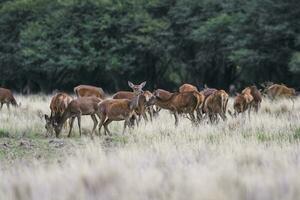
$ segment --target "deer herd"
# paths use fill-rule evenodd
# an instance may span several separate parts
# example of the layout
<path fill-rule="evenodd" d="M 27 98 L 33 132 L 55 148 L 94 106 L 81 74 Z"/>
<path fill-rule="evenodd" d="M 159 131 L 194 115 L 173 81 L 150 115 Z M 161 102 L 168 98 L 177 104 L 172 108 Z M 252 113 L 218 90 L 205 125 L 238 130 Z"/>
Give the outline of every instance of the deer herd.
<path fill-rule="evenodd" d="M 51 112 L 50 116 L 45 115 L 47 135 L 54 133 L 58 138 L 63 128 L 69 126 L 69 131 L 68 136 L 70 138 L 75 118 L 77 118 L 80 136 L 81 134 L 81 116 L 86 115 L 90 115 L 94 123 L 91 135 L 92 137 L 95 132 L 98 125 L 98 133 L 101 134 L 101 130 L 103 125 L 105 135 L 111 134 L 108 125 L 114 121 L 124 121 L 123 134 L 127 128 L 137 127 L 143 118 L 144 122 L 152 121 L 153 117 L 157 116 L 161 109 L 169 110 L 174 117 L 176 126 L 178 125 L 180 116 L 188 118 L 193 124 L 197 125 L 207 117 L 211 123 L 217 123 L 220 118 L 225 121 L 227 112 L 233 117 L 237 117 L 239 114 L 248 112 L 249 118 L 251 110 L 256 112 L 259 110 L 262 100 L 262 93 L 273 100 L 279 97 L 283 97 L 290 98 L 293 102 L 296 95 L 295 89 L 287 87 L 283 84 L 273 84 L 266 86 L 263 92 L 259 91 L 256 86 L 251 86 L 247 87 L 235 96 L 233 106 L 234 112 L 227 108 L 229 96 L 224 90 L 220 90 L 213 88 L 205 88 L 201 91 L 198 91 L 197 87 L 190 84 L 184 84 L 180 86 L 178 92 L 173 93 L 162 89 L 157 89 L 152 92 L 143 90 L 147 82 L 136 85 L 129 81 L 127 82 L 132 91 L 120 91 L 114 94 L 111 98 L 106 95 L 102 88 L 88 85 L 80 85 L 74 88 L 75 98 L 66 93 L 59 92 L 52 97 L 50 104 L 50 108 Z M 0 101 L 1 105 L 0 110 L 6 103 L 7 109 L 11 105 L 17 107 L 18 105 L 10 89 L 0 88 Z"/>

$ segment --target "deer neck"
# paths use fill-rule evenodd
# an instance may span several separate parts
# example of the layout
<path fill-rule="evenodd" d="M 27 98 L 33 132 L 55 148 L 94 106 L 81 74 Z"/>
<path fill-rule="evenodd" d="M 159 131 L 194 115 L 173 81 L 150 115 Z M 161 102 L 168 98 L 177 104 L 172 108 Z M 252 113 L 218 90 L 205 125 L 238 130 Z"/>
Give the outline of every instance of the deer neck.
<path fill-rule="evenodd" d="M 139 100 L 139 99 L 141 95 L 142 94 L 138 94 L 134 96 L 130 103 L 130 107 L 131 109 L 135 109 L 138 108 Z"/>

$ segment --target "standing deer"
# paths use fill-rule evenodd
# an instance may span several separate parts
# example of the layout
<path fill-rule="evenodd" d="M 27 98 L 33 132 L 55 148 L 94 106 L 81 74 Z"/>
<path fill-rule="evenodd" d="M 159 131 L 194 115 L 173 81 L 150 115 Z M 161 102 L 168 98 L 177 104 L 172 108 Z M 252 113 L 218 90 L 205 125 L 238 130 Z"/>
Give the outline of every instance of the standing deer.
<path fill-rule="evenodd" d="M 101 101 L 101 99 L 96 97 L 80 97 L 82 98 L 75 99 L 70 102 L 67 107 L 62 116 L 58 118 L 57 123 L 54 124 L 54 128 L 56 135 L 56 137 L 58 137 L 62 129 L 63 124 L 70 118 L 70 128 L 68 136 L 70 138 L 73 126 L 73 124 L 75 119 L 77 117 L 80 136 L 81 136 L 81 116 L 84 115 L 90 115 L 94 123 L 91 136 L 92 135 L 93 135 L 98 123 L 96 116 L 100 117 L 98 106 L 98 105 Z"/>
<path fill-rule="evenodd" d="M 75 87 L 74 86 L 74 91 L 77 97 L 88 97 L 92 96 L 97 97 L 101 99 L 103 99 L 105 98 L 105 94 L 102 88 L 101 87 L 97 87 L 88 85 L 80 85 Z"/>
<path fill-rule="evenodd" d="M 251 108 L 253 104 L 254 99 L 252 95 L 251 94 L 251 89 L 249 88 L 247 88 L 243 90 L 241 94 L 238 94 L 235 98 L 233 107 L 234 107 L 235 112 L 234 114 L 235 116 L 240 113 L 244 113 L 247 109 L 248 111 L 248 116 L 250 120 L 250 114 Z"/>
<path fill-rule="evenodd" d="M 4 88 L 0 88 L 0 104 L 1 102 L 0 111 L 2 108 L 4 103 L 5 105 L 6 103 L 7 108 L 9 109 L 10 104 L 15 107 L 19 106 L 18 105 L 11 91 L 11 90 Z"/>
<path fill-rule="evenodd" d="M 189 84 L 184 84 L 179 87 L 179 92 L 194 92 L 194 91 L 198 92 L 198 90 L 196 86 Z"/>
<path fill-rule="evenodd" d="M 249 86 L 251 87 L 247 87 L 241 92 L 244 93 L 248 92 L 248 94 L 250 89 L 250 94 L 252 95 L 253 99 L 253 105 L 252 105 L 256 112 L 258 112 L 258 110 L 260 107 L 262 100 L 262 96 L 260 92 L 257 88 L 256 86 Z"/>
<path fill-rule="evenodd" d="M 143 90 L 142 90 L 146 83 L 147 82 L 144 82 L 138 85 L 136 85 L 128 81 L 128 84 L 131 89 L 132 87 L 133 92 L 125 91 L 120 91 L 114 94 L 112 98 L 115 99 L 126 99 L 131 100 L 136 97 L 137 94 L 140 94 L 137 108 L 136 109 L 136 113 L 139 117 L 138 121 L 140 121 L 142 115 L 145 121 L 148 121 L 148 118 L 146 114 L 146 110 L 147 94 L 146 96 Z"/>
<path fill-rule="evenodd" d="M 160 91 L 156 91 L 152 94 L 155 95 L 150 99 L 149 104 L 152 105 L 156 105 L 163 109 L 166 109 L 171 111 L 174 116 L 175 120 L 175 126 L 179 125 L 178 124 L 178 114 L 182 114 L 185 113 L 189 115 L 190 119 L 193 123 L 195 123 L 195 119 L 194 112 L 197 108 L 197 106 L 199 106 L 198 98 L 198 94 L 195 92 L 185 92 L 181 93 L 177 92 L 173 93 L 168 99 L 163 99 L 159 96 L 161 96 Z"/>
<path fill-rule="evenodd" d="M 223 90 L 217 90 L 211 94 L 206 98 L 204 103 L 203 112 L 208 114 L 211 123 L 219 121 L 218 120 L 218 114 L 225 122 L 226 118 L 226 113 L 228 101 L 228 94 Z"/>
<path fill-rule="evenodd" d="M 51 112 L 50 117 L 49 116 L 45 114 L 46 125 L 45 126 L 47 133 L 52 133 L 54 124 L 57 120 L 59 118 L 62 116 L 68 105 L 72 100 L 72 97 L 69 95 L 65 93 L 58 93 L 52 97 L 50 104 L 50 108 Z"/>
<path fill-rule="evenodd" d="M 105 100 L 99 104 L 100 118 L 101 120 L 99 126 L 99 133 L 101 133 L 101 128 L 103 124 L 105 131 L 105 135 L 106 133 L 110 134 L 110 132 L 108 128 L 108 125 L 113 121 L 120 121 L 125 120 L 124 122 L 123 133 L 124 134 L 126 127 L 130 125 L 130 119 L 134 116 L 136 115 L 134 110 L 138 110 L 140 105 L 139 104 L 140 100 L 139 100 L 142 96 L 143 90 L 142 90 L 146 83 L 147 82 L 144 82 L 138 85 L 135 85 L 128 81 L 128 85 L 133 89 L 133 95 L 135 95 L 131 98 L 113 99 Z M 118 95 L 125 94 L 130 94 L 128 93 L 124 92 L 122 93 L 118 93 Z"/>
<path fill-rule="evenodd" d="M 283 97 L 286 98 L 291 98 L 291 99 L 296 96 L 296 92 L 294 88 L 290 88 L 282 84 L 281 85 L 277 84 L 272 84 L 274 85 L 269 86 L 265 91 L 268 96 L 273 100 L 277 98 Z"/>

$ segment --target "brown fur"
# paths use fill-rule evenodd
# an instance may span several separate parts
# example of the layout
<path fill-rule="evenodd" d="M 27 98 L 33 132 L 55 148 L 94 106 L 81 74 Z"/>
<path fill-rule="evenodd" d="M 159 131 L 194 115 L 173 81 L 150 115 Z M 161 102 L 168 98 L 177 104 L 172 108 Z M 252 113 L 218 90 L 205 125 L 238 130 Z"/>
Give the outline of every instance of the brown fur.
<path fill-rule="evenodd" d="M 113 99 L 105 100 L 99 104 L 100 118 L 101 120 L 99 126 L 99 133 L 101 132 L 101 128 L 103 124 L 105 130 L 105 134 L 107 133 L 111 134 L 108 128 L 108 125 L 113 121 L 118 121 L 125 120 L 124 124 L 123 133 L 124 134 L 126 127 L 130 125 L 130 120 L 135 113 L 134 109 L 135 110 L 138 106 L 138 102 L 141 95 L 140 95 L 133 97 L 131 100 L 127 99 Z"/>
<path fill-rule="evenodd" d="M 75 119 L 77 117 L 80 136 L 81 136 L 81 116 L 84 115 L 89 115 L 91 116 L 93 121 L 94 121 L 94 126 L 92 131 L 92 135 L 96 127 L 98 122 L 96 116 L 97 115 L 100 117 L 98 106 L 98 105 L 101 101 L 101 99 L 96 97 L 80 97 L 82 98 L 75 99 L 70 102 L 67 107 L 62 116 L 57 120 L 57 124 L 55 124 L 55 127 L 56 137 L 58 137 L 61 131 L 63 125 L 66 121 L 67 119 L 71 118 L 70 123 L 70 128 L 68 136 L 69 137 L 71 136 L 71 132 L 73 127 L 73 123 Z"/>
<path fill-rule="evenodd" d="M 0 102 L 1 104 L 0 109 L 2 109 L 3 105 L 3 104 L 7 104 L 6 105 L 9 110 L 9 106 L 11 103 L 11 105 L 16 107 L 17 106 L 18 106 L 16 101 L 11 91 L 11 90 L 4 88 L 0 88 Z"/>
<path fill-rule="evenodd" d="M 217 91 L 219 91 L 217 89 L 213 88 L 206 88 L 200 92 L 205 96 L 205 98 Z"/>
<path fill-rule="evenodd" d="M 212 93 L 208 96 L 207 97 L 204 103 L 204 109 L 203 107 L 204 112 L 208 114 L 209 117 L 211 122 L 215 122 L 219 119 L 217 118 L 218 114 L 224 121 L 226 118 L 226 112 L 228 101 L 228 94 L 223 90 L 218 90 Z"/>
<path fill-rule="evenodd" d="M 256 86 L 251 86 L 247 87 L 241 92 L 244 93 L 247 91 L 245 90 L 250 90 L 250 94 L 252 95 L 253 99 L 253 106 L 256 112 L 257 112 L 260 107 L 262 100 L 262 96 L 260 92 L 257 88 Z"/>
<path fill-rule="evenodd" d="M 74 91 L 78 98 L 79 97 L 88 97 L 92 96 L 97 97 L 101 99 L 103 99 L 105 98 L 105 94 L 102 88 L 88 85 L 79 85 L 74 88 Z"/>
<path fill-rule="evenodd" d="M 50 117 L 47 115 L 45 115 L 46 124 L 45 127 L 47 131 L 47 132 L 52 134 L 53 129 L 53 125 L 57 120 L 58 118 L 62 116 L 63 113 L 66 109 L 68 105 L 72 100 L 72 97 L 65 93 L 56 93 L 52 98 L 50 103 L 50 107 L 51 113 Z"/>
<path fill-rule="evenodd" d="M 248 111 L 248 115 L 250 119 L 250 114 L 251 108 L 253 105 L 254 99 L 252 95 L 251 94 L 251 89 L 248 87 L 244 89 L 241 94 L 239 94 L 235 97 L 234 104 L 233 106 L 235 111 L 235 115 L 239 114 L 240 113 L 244 113 L 247 109 Z"/>
<path fill-rule="evenodd" d="M 294 88 L 290 88 L 284 85 L 274 84 L 272 85 L 266 89 L 266 92 L 268 96 L 272 99 L 274 99 L 282 97 L 287 98 L 291 98 L 296 96 L 296 92 Z"/>
<path fill-rule="evenodd" d="M 156 91 L 154 93 L 154 97 L 150 100 L 152 105 L 153 104 L 154 104 L 164 109 L 170 110 L 174 115 L 175 119 L 175 125 L 178 125 L 178 114 L 180 114 L 187 113 L 190 117 L 193 123 L 195 120 L 194 111 L 198 108 L 199 104 L 198 99 L 199 98 L 198 94 L 195 93 L 197 92 L 189 92 L 179 93 L 177 92 L 173 93 L 169 99 L 163 99 L 159 96 L 156 96 L 157 94 L 160 95 L 160 93 Z"/>
<path fill-rule="evenodd" d="M 195 92 L 193 91 L 198 92 L 198 90 L 196 86 L 189 84 L 184 84 L 179 87 L 179 92 Z"/>

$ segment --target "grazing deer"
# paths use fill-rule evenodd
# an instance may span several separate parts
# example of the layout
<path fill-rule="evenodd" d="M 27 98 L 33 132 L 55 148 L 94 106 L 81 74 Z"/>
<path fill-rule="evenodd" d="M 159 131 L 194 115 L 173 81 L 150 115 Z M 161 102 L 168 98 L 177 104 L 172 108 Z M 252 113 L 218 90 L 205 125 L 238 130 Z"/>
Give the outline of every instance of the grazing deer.
<path fill-rule="evenodd" d="M 292 98 L 296 96 L 296 92 L 294 88 L 290 88 L 282 84 L 281 85 L 277 84 L 272 84 L 274 85 L 269 86 L 265 91 L 268 96 L 273 100 L 277 98 L 283 97 L 286 98 L 291 98 L 293 100 Z"/>
<path fill-rule="evenodd" d="M 218 120 L 218 114 L 225 122 L 226 118 L 226 113 L 228 101 L 228 94 L 223 90 L 217 90 L 206 97 L 203 108 L 203 112 L 208 114 L 211 123 L 219 121 Z"/>
<path fill-rule="evenodd" d="M 135 110 L 140 110 L 139 99 L 144 96 L 142 95 L 143 91 L 142 88 L 145 86 L 146 82 L 144 82 L 138 85 L 135 85 L 128 81 L 128 85 L 133 89 L 133 93 L 129 94 L 134 96 L 127 96 L 127 98 L 105 100 L 99 104 L 100 118 L 101 120 L 99 126 L 99 133 L 101 133 L 101 128 L 103 124 L 105 131 L 104 130 L 105 135 L 106 133 L 110 134 L 110 132 L 108 128 L 108 125 L 113 121 L 120 121 L 125 120 L 124 122 L 123 133 L 124 134 L 126 127 L 130 125 L 130 120 L 134 115 L 135 117 Z M 114 95 L 117 96 L 123 96 L 120 94 L 128 94 L 130 93 L 125 92 L 120 92 Z"/>
<path fill-rule="evenodd" d="M 92 96 L 97 97 L 101 99 L 103 99 L 105 98 L 105 94 L 102 88 L 101 87 L 97 87 L 88 85 L 79 85 L 74 88 L 74 91 L 77 97 L 88 97 Z"/>
<path fill-rule="evenodd" d="M 196 92 L 185 92 L 181 93 L 177 92 L 173 93 L 170 98 L 166 99 L 162 99 L 161 96 L 160 90 L 156 91 L 155 90 L 153 94 L 154 96 L 150 99 L 149 104 L 152 105 L 156 105 L 163 109 L 165 109 L 169 110 L 173 113 L 175 120 L 175 126 L 179 125 L 178 124 L 178 114 L 188 114 L 190 117 L 190 119 L 194 124 L 195 120 L 194 111 L 198 108 L 199 104 L 198 99 L 198 93 Z"/>
<path fill-rule="evenodd" d="M 189 84 L 184 84 L 179 87 L 179 92 L 194 92 L 194 91 L 198 92 L 198 90 L 196 86 Z"/>
<path fill-rule="evenodd" d="M 7 108 L 9 109 L 10 104 L 15 107 L 19 106 L 16 101 L 11 91 L 11 90 L 4 88 L 0 88 L 0 104 L 1 102 L 0 111 L 2 108 L 4 103 L 5 105 L 6 103 Z"/>
<path fill-rule="evenodd" d="M 100 117 L 98 106 L 98 105 L 101 101 L 101 99 L 96 97 L 80 97 L 82 98 L 75 99 L 70 102 L 67 107 L 62 116 L 58 118 L 57 123 L 54 124 L 54 128 L 56 135 L 56 137 L 58 137 L 62 129 L 63 124 L 65 123 L 67 119 L 71 118 L 70 123 L 70 128 L 68 136 L 70 138 L 73 126 L 74 119 L 77 117 L 80 136 L 81 136 L 81 116 L 84 115 L 90 115 L 94 123 L 91 136 L 92 135 L 93 135 L 98 123 L 96 116 Z"/>
<path fill-rule="evenodd" d="M 46 125 L 45 126 L 47 133 L 52 133 L 54 124 L 57 120 L 58 118 L 62 116 L 63 113 L 66 109 L 68 105 L 72 100 L 72 97 L 69 95 L 65 93 L 56 93 L 52 98 L 50 103 L 50 107 L 51 113 L 49 118 L 49 116 L 45 114 Z"/>
<path fill-rule="evenodd" d="M 248 111 L 248 115 L 250 120 L 250 111 L 253 104 L 254 99 L 252 95 L 251 94 L 251 89 L 249 88 L 247 88 L 243 90 L 241 94 L 238 94 L 235 98 L 233 107 L 234 107 L 235 112 L 234 114 L 235 116 L 240 113 L 244 113 L 247 109 Z"/>
<path fill-rule="evenodd" d="M 148 118 L 146 114 L 146 109 L 147 95 L 144 94 L 146 93 L 142 90 L 146 83 L 147 82 L 144 82 L 138 85 L 136 85 L 128 81 L 128 85 L 132 88 L 133 92 L 125 91 L 120 91 L 114 94 L 112 98 L 115 99 L 126 99 L 131 100 L 136 97 L 137 94 L 140 94 L 137 108 L 136 109 L 136 113 L 139 117 L 139 120 L 137 121 L 140 121 L 142 115 L 145 121 L 148 121 Z"/>
<path fill-rule="evenodd" d="M 246 87 L 242 92 L 242 93 L 246 93 L 248 89 L 249 91 L 250 89 L 250 94 L 252 95 L 253 99 L 253 103 L 252 105 L 256 112 L 258 112 L 259 109 L 262 101 L 262 96 L 260 92 L 257 88 L 256 86 L 249 86 L 251 87 Z"/>

